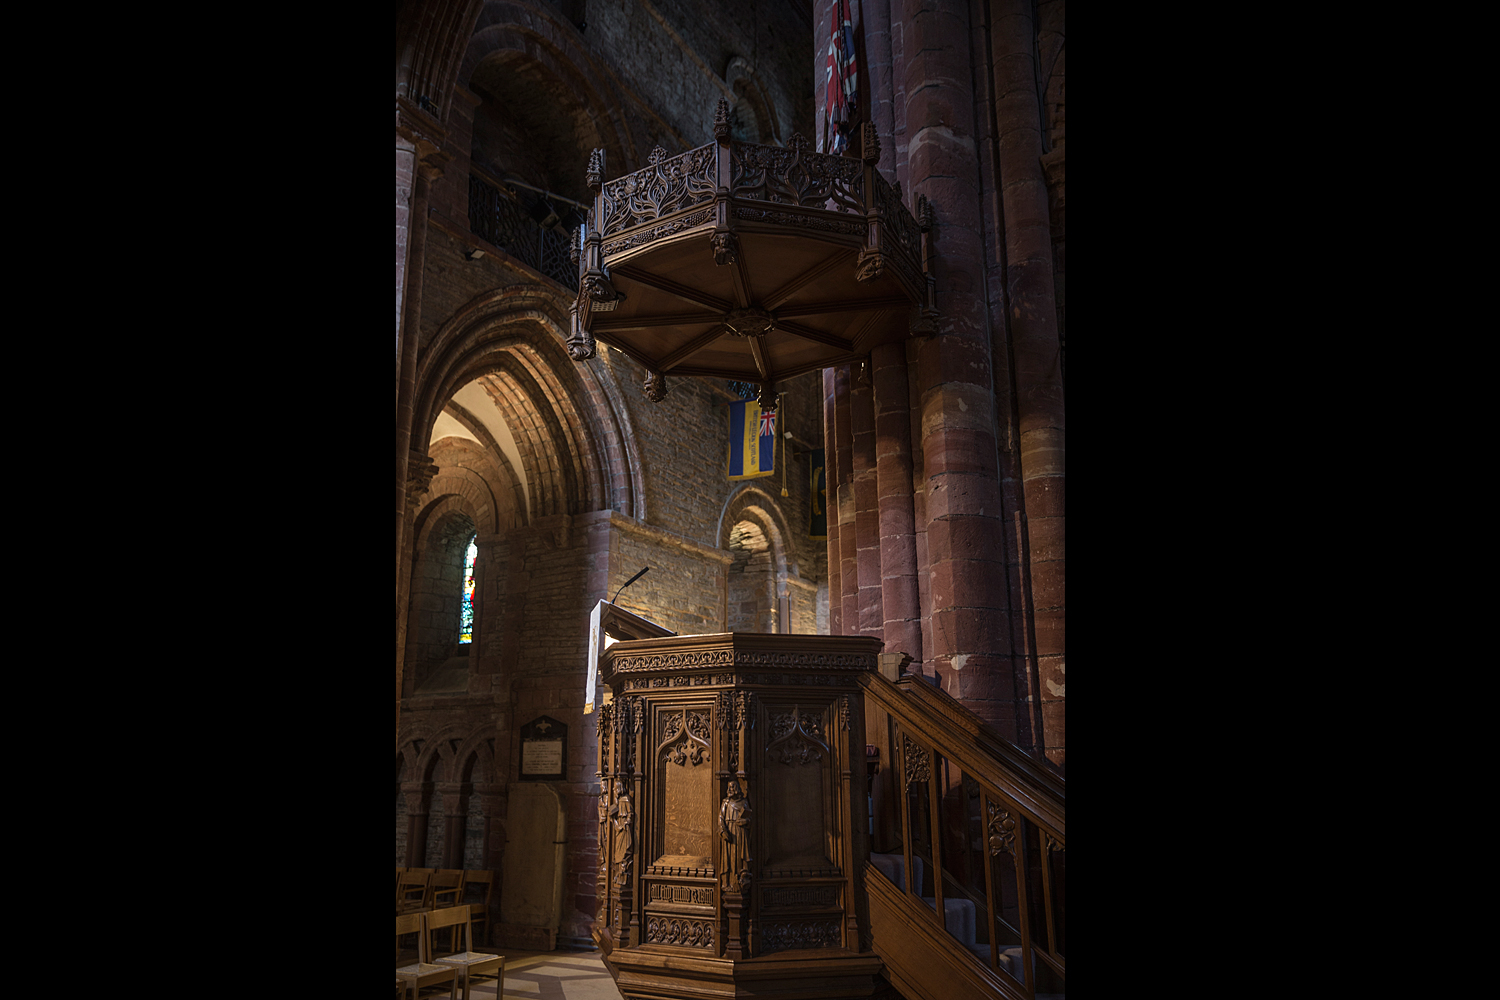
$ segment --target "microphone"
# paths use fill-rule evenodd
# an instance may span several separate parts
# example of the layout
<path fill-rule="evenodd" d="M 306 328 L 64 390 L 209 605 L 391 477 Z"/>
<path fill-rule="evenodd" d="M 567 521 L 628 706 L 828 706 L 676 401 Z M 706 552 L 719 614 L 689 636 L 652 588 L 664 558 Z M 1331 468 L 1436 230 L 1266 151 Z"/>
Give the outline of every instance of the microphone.
<path fill-rule="evenodd" d="M 649 571 L 652 568 L 648 566 L 638 572 L 623 584 L 616 592 L 610 603 L 613 604 L 618 597 L 620 592 L 624 589 L 629 586 Z"/>

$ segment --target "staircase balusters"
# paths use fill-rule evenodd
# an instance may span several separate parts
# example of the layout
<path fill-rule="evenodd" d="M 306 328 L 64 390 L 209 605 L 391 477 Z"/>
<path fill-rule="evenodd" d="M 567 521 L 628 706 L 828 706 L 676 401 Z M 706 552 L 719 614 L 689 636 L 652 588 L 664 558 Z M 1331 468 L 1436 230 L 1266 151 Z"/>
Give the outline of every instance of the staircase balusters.
<path fill-rule="evenodd" d="M 906 678 L 896 684 L 874 675 L 864 679 L 867 717 L 883 718 L 885 741 L 876 755 L 876 770 L 869 780 L 872 822 L 870 871 L 889 882 L 961 947 L 943 954 L 971 956 L 1006 996 L 1045 998 L 1065 995 L 1065 811 L 1063 782 L 1007 743 L 959 704 L 926 684 Z M 881 953 L 888 963 L 911 960 L 909 950 L 903 955 Z M 919 968 L 909 974 L 920 980 Z"/>

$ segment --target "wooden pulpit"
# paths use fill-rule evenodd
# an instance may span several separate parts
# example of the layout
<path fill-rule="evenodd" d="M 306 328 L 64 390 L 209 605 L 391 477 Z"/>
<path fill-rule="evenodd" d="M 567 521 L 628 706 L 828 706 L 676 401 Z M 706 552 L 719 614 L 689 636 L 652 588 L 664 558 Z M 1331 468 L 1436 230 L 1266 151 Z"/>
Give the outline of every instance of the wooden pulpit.
<path fill-rule="evenodd" d="M 600 779 L 598 913 L 592 930 L 623 996 L 697 998 L 767 993 L 786 998 L 870 995 L 883 963 L 869 948 L 868 908 L 860 875 L 868 850 L 861 673 L 875 671 L 881 642 L 868 637 L 737 633 L 618 641 L 600 659 L 600 675 L 612 698 L 597 712 Z"/>

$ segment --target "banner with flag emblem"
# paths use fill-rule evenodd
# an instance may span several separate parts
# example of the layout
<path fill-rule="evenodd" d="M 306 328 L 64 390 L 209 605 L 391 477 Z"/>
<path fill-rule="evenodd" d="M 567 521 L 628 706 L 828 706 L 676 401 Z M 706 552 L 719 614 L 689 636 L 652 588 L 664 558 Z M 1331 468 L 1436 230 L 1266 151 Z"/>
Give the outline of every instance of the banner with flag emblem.
<path fill-rule="evenodd" d="M 824 147 L 829 153 L 842 154 L 848 148 L 852 121 L 856 115 L 857 80 L 858 74 L 853 32 L 848 0 L 836 0 L 832 19 L 832 34 L 828 51 L 825 103 L 826 110 Z"/>
<path fill-rule="evenodd" d="M 762 411 L 757 400 L 745 400 L 728 404 L 730 420 L 727 475 L 730 480 L 753 479 L 772 475 L 775 471 L 776 432 L 777 416 L 775 411 Z"/>
<path fill-rule="evenodd" d="M 827 539 L 827 486 L 824 449 L 817 449 L 810 452 L 810 509 L 809 536 L 814 539 Z"/>

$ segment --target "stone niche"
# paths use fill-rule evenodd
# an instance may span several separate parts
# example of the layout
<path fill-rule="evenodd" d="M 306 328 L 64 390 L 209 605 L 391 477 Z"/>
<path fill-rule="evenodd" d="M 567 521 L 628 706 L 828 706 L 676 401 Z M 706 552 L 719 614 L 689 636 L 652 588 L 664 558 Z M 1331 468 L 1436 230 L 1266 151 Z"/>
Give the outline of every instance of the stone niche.
<path fill-rule="evenodd" d="M 617 643 L 601 657 L 600 674 L 613 699 L 596 714 L 600 764 L 598 910 L 592 930 L 623 997 L 709 997 L 772 993 L 780 998 L 870 995 L 882 963 L 869 949 L 868 908 L 858 873 L 867 849 L 861 673 L 875 672 L 881 643 L 873 638 L 734 633 L 630 640 Z"/>

